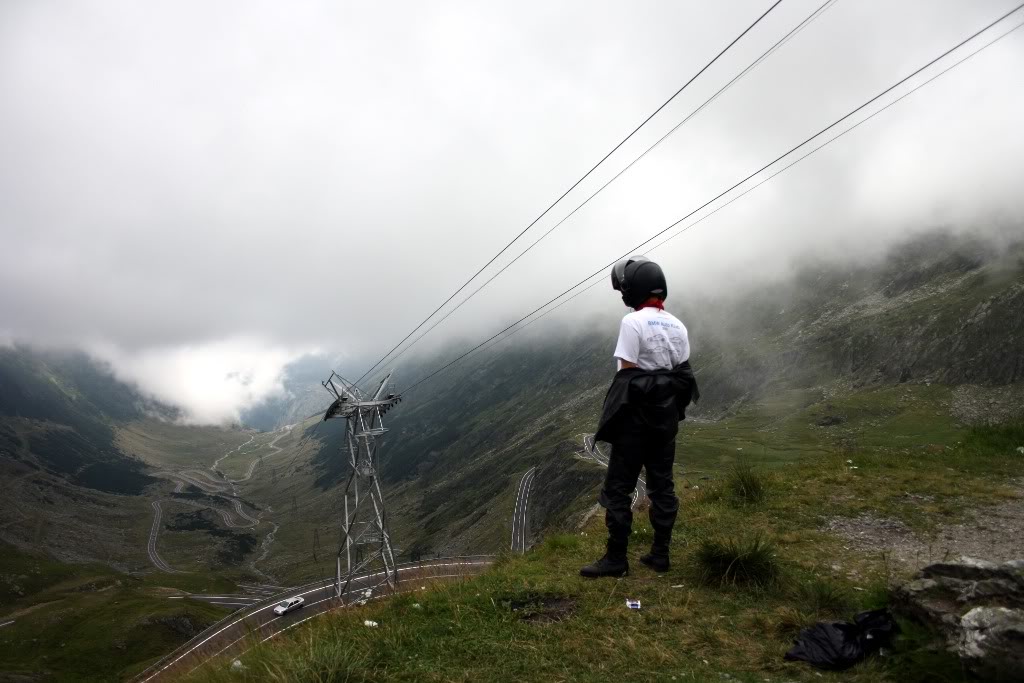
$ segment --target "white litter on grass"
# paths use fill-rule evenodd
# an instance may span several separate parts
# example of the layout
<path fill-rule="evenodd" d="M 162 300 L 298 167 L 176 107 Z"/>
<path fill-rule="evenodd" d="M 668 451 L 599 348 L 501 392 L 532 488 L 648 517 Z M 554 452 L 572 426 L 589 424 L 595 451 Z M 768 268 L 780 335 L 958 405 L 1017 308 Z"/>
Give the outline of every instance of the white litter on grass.
<path fill-rule="evenodd" d="M 670 587 L 674 589 L 677 588 L 683 588 L 684 586 L 683 584 L 679 584 L 677 585 L 673 585 Z"/>
<path fill-rule="evenodd" d="M 368 627 L 374 628 L 378 627 L 378 623 L 376 621 L 368 620 L 364 620 L 364 625 Z"/>
<path fill-rule="evenodd" d="M 852 465 L 853 463 L 853 461 L 848 459 L 847 461 L 846 459 L 846 464 L 848 464 Z"/>
<path fill-rule="evenodd" d="M 415 609 L 422 609 L 422 605 L 419 603 L 415 603 L 411 606 Z"/>
<path fill-rule="evenodd" d="M 368 598 L 372 597 L 373 593 L 372 589 L 368 589 L 364 591 L 364 598 Z"/>
<path fill-rule="evenodd" d="M 247 668 L 238 658 L 232 662 L 231 667 L 231 671 L 243 671 Z"/>
<path fill-rule="evenodd" d="M 626 606 L 630 609 L 637 610 L 641 609 L 641 603 L 639 600 L 631 599 L 626 599 Z"/>
<path fill-rule="evenodd" d="M 1021 454 L 1024 454 L 1024 446 L 1021 446 L 1017 448 L 1016 451 Z"/>

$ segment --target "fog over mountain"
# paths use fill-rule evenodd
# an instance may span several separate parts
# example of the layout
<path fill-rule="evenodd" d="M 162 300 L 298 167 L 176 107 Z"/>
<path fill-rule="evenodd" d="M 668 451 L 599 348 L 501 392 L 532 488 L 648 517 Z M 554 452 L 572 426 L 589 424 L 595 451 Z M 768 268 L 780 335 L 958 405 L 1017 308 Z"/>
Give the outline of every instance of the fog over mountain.
<path fill-rule="evenodd" d="M 227 421 L 285 391 L 281 369 L 308 354 L 327 353 L 330 361 L 358 370 L 397 341 L 770 5 L 766 2 L 706 3 L 436 3 L 44 2 L 16 0 L 0 7 L 0 342 L 83 350 L 111 364 L 115 374 L 202 424 Z M 1018 31 L 650 255 L 666 264 L 674 301 L 777 277 L 807 259 L 870 259 L 912 233 L 942 226 L 1008 240 L 1023 233 L 1024 93 L 1024 31 Z M 1007 1 L 841 0 L 586 206 L 426 339 L 423 348 L 461 347 L 491 334 L 658 231 L 1014 6 Z M 497 262 L 507 263 L 819 5 L 820 0 L 786 0 Z M 550 317 L 552 329 L 622 306 L 602 285 Z M 927 73 L 868 109 L 866 115 L 928 77 Z M 1023 18 L 1016 15 L 985 37 L 991 39 Z"/>

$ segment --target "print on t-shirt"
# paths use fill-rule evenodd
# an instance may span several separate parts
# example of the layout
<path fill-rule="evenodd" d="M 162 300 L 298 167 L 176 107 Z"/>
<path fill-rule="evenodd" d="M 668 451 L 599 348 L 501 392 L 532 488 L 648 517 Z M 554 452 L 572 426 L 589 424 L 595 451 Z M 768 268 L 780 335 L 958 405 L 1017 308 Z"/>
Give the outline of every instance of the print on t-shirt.
<path fill-rule="evenodd" d="M 618 342 L 614 354 L 616 358 L 634 363 L 644 370 L 669 369 L 688 359 L 690 351 L 687 331 L 683 323 L 669 313 L 655 308 L 646 308 L 625 315 L 622 321 Z"/>

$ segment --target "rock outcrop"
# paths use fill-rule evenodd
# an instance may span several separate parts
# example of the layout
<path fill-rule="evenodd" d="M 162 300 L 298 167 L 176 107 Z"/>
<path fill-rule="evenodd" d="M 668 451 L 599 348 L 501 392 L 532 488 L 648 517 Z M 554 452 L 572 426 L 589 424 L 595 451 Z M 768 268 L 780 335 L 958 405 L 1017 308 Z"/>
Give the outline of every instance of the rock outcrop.
<path fill-rule="evenodd" d="M 945 562 L 930 565 L 921 570 L 915 579 L 896 590 L 897 606 L 906 615 L 931 627 L 944 637 L 949 648 L 957 653 L 966 667 L 984 680 L 1003 681 L 1024 681 L 1024 560 L 1016 560 L 1000 564 L 963 557 L 959 562 Z"/>

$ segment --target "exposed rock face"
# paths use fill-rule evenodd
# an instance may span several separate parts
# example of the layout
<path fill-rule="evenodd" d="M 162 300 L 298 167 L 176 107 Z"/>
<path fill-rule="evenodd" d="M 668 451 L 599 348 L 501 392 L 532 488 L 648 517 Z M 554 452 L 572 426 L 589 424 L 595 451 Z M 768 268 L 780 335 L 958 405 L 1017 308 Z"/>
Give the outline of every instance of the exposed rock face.
<path fill-rule="evenodd" d="M 963 558 L 958 562 L 939 563 L 926 566 L 914 580 L 897 589 L 896 596 L 900 609 L 909 616 L 930 626 L 943 635 L 949 647 L 958 654 L 966 667 L 986 680 L 1003 681 L 1024 681 L 1024 560 L 1016 560 L 1000 564 L 969 558 Z"/>
<path fill-rule="evenodd" d="M 995 680 L 1024 680 L 1024 610 L 999 607 L 976 607 L 961 618 L 961 637 L 957 644 L 957 652 L 973 671 L 986 679 Z"/>

